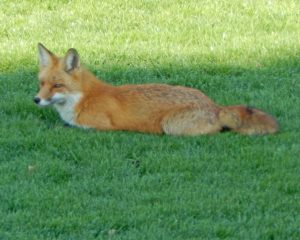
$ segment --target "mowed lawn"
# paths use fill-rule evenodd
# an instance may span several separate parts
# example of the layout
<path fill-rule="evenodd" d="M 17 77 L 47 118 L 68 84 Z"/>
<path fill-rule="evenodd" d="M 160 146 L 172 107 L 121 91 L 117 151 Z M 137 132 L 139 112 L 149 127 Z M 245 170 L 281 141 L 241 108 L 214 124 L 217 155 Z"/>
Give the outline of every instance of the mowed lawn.
<path fill-rule="evenodd" d="M 296 0 L 218 0 L 214 1 L 202 0 L 166 0 L 156 1 L 148 0 L 58 1 L 28 1 L 1 0 L 0 8 L 0 239 L 24 240 L 57 239 L 181 239 L 300 239 L 300 12 L 300 2 Z M 243 104 L 258 107 L 270 113 L 279 120 L 280 130 L 278 134 L 266 136 L 242 136 L 230 132 L 208 136 L 186 137 L 159 136 L 132 132 L 100 132 L 66 127 L 53 109 L 40 109 L 34 105 L 33 98 L 38 89 L 37 74 L 38 70 L 37 47 L 39 41 L 55 53 L 62 56 L 71 46 L 78 50 L 83 64 L 100 78 L 112 84 L 163 83 L 188 86 L 200 89 L 217 102 L 224 105 Z"/>

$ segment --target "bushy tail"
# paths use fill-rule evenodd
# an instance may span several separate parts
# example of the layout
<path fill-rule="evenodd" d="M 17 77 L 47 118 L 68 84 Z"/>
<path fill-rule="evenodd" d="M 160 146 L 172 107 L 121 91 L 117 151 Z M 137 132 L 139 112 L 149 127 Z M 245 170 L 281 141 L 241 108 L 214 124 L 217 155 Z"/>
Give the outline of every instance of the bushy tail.
<path fill-rule="evenodd" d="M 279 128 L 277 123 L 275 119 L 271 116 L 257 109 L 245 106 L 229 106 L 227 107 L 221 107 L 219 114 L 219 119 L 224 130 L 231 130 L 243 134 L 268 134 L 277 132 Z"/>

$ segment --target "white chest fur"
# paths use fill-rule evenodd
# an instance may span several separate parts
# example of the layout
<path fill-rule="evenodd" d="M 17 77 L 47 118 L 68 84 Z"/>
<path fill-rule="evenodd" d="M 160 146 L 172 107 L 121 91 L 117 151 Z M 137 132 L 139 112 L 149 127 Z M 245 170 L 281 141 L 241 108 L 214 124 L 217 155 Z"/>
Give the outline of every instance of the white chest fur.
<path fill-rule="evenodd" d="M 75 93 L 73 94 L 69 94 L 65 96 L 65 100 L 64 103 L 60 104 L 53 104 L 60 115 L 60 117 L 67 123 L 73 125 L 77 125 L 76 123 L 76 119 L 77 115 L 75 109 L 78 103 L 79 103 L 82 96 L 82 94 L 80 93 Z"/>

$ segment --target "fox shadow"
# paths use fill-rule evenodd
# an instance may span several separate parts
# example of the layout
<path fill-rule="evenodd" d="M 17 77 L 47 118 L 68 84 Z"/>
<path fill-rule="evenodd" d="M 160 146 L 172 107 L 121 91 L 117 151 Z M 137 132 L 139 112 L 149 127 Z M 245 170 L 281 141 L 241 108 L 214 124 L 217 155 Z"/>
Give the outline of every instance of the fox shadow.
<path fill-rule="evenodd" d="M 233 105 L 240 104 L 252 106 L 262 109 L 270 113 L 278 119 L 280 124 L 284 122 L 287 125 L 292 125 L 297 115 L 296 102 L 300 102 L 300 57 L 296 55 L 289 58 L 273 60 L 266 59 L 262 65 L 253 67 L 209 64 L 187 66 L 178 62 L 170 62 L 163 65 L 144 67 L 135 66 L 113 65 L 105 64 L 85 65 L 85 67 L 93 73 L 100 79 L 113 85 L 132 84 L 163 83 L 173 85 L 180 85 L 199 89 L 217 103 L 221 105 Z M 8 117 L 17 115 L 21 118 L 32 117 L 36 117 L 51 124 L 56 124 L 60 121 L 56 112 L 51 109 L 43 109 L 39 108 L 34 104 L 33 99 L 38 90 L 38 82 L 37 78 L 38 68 L 17 68 L 14 72 L 0 73 L 0 92 L 3 100 L 2 105 L 1 115 Z"/>

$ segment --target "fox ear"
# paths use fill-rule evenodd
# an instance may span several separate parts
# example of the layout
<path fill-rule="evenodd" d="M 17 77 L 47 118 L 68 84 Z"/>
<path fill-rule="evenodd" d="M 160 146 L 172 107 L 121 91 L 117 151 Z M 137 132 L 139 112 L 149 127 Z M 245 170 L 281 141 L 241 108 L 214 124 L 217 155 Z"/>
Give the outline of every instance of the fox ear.
<path fill-rule="evenodd" d="M 38 44 L 38 51 L 39 59 L 39 63 L 41 67 L 45 67 L 49 65 L 51 62 L 52 64 L 52 57 L 55 55 L 47 49 L 43 44 L 39 43 Z"/>
<path fill-rule="evenodd" d="M 68 50 L 65 57 L 65 70 L 68 72 L 70 72 L 74 70 L 75 69 L 80 67 L 80 60 L 77 50 L 73 48 L 72 48 Z"/>

